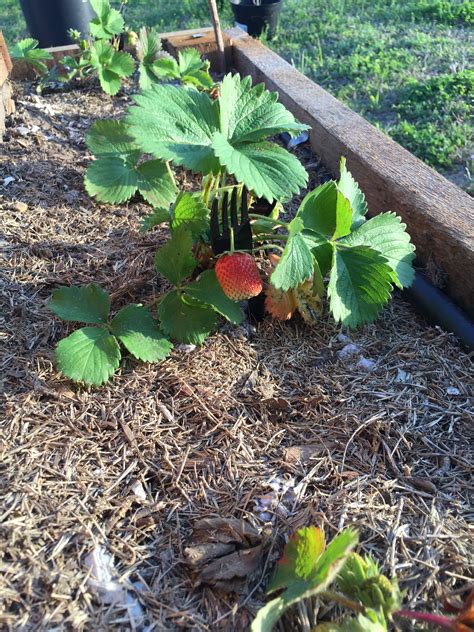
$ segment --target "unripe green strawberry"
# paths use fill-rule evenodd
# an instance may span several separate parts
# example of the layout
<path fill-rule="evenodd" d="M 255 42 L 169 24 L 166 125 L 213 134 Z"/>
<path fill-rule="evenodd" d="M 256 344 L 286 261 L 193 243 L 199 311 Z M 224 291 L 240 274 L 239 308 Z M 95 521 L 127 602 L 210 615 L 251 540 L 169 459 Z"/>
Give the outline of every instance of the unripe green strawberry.
<path fill-rule="evenodd" d="M 215 269 L 217 279 L 225 294 L 233 301 L 238 301 L 247 299 L 256 296 L 261 293 L 263 286 L 259 271 L 254 259 L 249 253 L 238 253 L 228 254 L 223 256 L 217 261 Z"/>

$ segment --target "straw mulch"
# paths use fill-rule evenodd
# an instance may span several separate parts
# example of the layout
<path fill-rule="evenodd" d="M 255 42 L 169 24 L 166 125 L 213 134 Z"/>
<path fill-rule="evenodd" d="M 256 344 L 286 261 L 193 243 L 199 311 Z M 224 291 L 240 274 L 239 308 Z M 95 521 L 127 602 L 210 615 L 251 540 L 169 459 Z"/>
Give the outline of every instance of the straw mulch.
<path fill-rule="evenodd" d="M 325 317 L 314 330 L 299 322 L 224 327 L 198 349 L 179 345 L 162 365 L 141 365 L 128 360 L 114 380 L 102 389 L 85 389 L 59 376 L 53 364 L 53 347 L 68 330 L 44 305 L 55 286 L 97 281 L 113 294 L 115 310 L 127 302 L 149 301 L 159 290 L 151 259 L 164 234 L 138 234 L 139 220 L 148 210 L 140 201 L 112 208 L 94 204 L 83 190 L 82 175 L 89 158 L 82 138 L 94 117 L 119 115 L 128 97 L 110 99 L 99 93 L 74 92 L 40 97 L 18 94 L 18 110 L 2 147 L 1 176 L 15 179 L 0 190 L 5 232 L 6 277 L 0 290 L 4 304 L 2 366 L 6 418 L 2 430 L 0 624 L 7 630 L 245 630 L 264 598 L 264 587 L 285 537 L 301 525 L 322 524 L 330 537 L 347 524 L 359 528 L 362 549 L 377 556 L 387 573 L 397 572 L 409 606 L 436 609 L 447 593 L 461 593 L 469 580 L 472 474 L 469 445 L 472 440 L 471 363 L 452 336 L 428 324 L 398 295 L 378 322 L 344 338 L 338 327 Z M 200 584 L 199 574 L 190 569 L 186 549 L 193 544 L 193 530 L 201 518 L 243 518 L 257 529 L 259 551 L 246 585 L 232 580 L 223 588 Z M 113 555 L 115 577 L 139 603 L 127 608 L 105 604 L 92 580 L 88 554 L 99 546 Z M 350 342 L 359 346 L 359 354 L 344 358 L 338 353 Z M 308 630 L 299 615 L 281 629 Z M 321 177 L 315 157 L 308 157 L 314 181 Z M 363 357 L 376 363 L 369 372 L 356 364 Z"/>

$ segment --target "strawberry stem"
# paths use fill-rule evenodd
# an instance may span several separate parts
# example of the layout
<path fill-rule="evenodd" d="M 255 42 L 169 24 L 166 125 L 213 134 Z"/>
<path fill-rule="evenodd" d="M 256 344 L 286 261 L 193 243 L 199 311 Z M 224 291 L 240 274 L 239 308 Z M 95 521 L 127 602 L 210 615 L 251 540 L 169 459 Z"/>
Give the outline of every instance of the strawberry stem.
<path fill-rule="evenodd" d="M 232 255 L 234 252 L 235 248 L 234 235 L 234 231 L 232 227 L 230 229 L 230 254 Z"/>
<path fill-rule="evenodd" d="M 281 221 L 282 220 L 276 220 L 272 218 L 262 215 L 253 213 L 249 213 L 249 218 L 254 219 L 260 220 L 264 220 L 269 222 L 276 226 L 281 226 L 287 228 L 289 227 L 289 224 Z"/>
<path fill-rule="evenodd" d="M 261 250 L 265 250 L 276 249 L 283 253 L 284 251 L 284 247 L 283 249 L 280 245 L 274 244 L 267 244 L 260 246 L 256 249 Z"/>
<path fill-rule="evenodd" d="M 426 613 L 407 610 L 400 610 L 393 613 L 393 616 L 415 620 L 421 621 L 432 624 L 448 630 L 454 630 L 454 621 L 444 616 L 430 613 Z"/>

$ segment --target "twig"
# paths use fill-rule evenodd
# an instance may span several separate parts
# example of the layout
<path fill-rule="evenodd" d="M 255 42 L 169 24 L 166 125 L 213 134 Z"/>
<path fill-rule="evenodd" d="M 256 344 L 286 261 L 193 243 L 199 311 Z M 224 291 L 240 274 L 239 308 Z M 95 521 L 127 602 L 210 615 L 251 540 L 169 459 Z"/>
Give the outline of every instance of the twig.
<path fill-rule="evenodd" d="M 208 0 L 211 12 L 211 16 L 213 24 L 218 52 L 218 73 L 225 73 L 225 58 L 224 45 L 220 23 L 216 0 Z"/>

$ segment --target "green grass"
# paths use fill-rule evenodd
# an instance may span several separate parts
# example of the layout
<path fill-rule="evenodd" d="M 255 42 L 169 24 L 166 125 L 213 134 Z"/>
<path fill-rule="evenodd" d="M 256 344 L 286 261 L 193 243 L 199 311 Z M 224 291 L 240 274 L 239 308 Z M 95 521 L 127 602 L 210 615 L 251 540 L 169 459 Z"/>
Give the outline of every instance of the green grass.
<path fill-rule="evenodd" d="M 465 188 L 473 190 L 469 167 L 472 161 L 472 129 L 469 116 L 472 110 L 474 80 L 472 39 L 474 20 L 474 1 L 460 0 L 285 0 L 278 35 L 269 45 L 304 73 L 319 83 L 423 160 Z M 164 31 L 204 26 L 210 23 L 207 0 L 153 0 L 128 0 L 127 21 L 134 29 L 145 23 Z M 25 35 L 25 28 L 17 0 L 3 0 L 1 26 L 9 43 Z M 224 26 L 232 24 L 231 11 L 224 0 L 225 8 L 221 15 Z"/>

